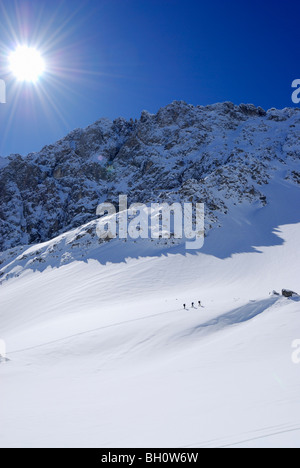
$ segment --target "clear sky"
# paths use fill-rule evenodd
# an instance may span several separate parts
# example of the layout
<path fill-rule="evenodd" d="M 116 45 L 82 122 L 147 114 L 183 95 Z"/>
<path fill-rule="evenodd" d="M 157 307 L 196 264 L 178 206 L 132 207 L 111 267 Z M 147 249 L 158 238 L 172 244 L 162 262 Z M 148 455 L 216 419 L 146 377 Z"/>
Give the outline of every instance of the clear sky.
<path fill-rule="evenodd" d="M 291 0 L 59 0 L 0 0 L 0 78 L 6 82 L 7 104 L 0 104 L 0 155 L 5 156 L 11 153 L 27 154 L 55 141 L 76 127 L 85 127 L 103 116 L 113 119 L 119 116 L 138 118 L 143 108 L 153 113 L 174 100 L 184 100 L 192 104 L 204 105 L 224 101 L 252 103 L 266 108 L 295 106 L 291 101 L 292 81 L 300 78 L 300 1 Z M 27 45 L 39 49 L 46 63 L 46 71 L 36 83 L 18 83 L 8 68 L 8 55 L 19 45 Z"/>

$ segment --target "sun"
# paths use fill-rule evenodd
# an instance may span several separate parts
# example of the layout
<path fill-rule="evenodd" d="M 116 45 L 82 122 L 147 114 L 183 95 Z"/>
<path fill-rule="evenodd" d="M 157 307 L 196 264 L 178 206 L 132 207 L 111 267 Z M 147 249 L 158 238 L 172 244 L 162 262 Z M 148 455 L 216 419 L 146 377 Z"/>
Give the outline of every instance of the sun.
<path fill-rule="evenodd" d="M 9 59 L 10 69 L 18 81 L 36 83 L 41 76 L 45 70 L 45 63 L 40 53 L 37 49 L 26 46 L 19 46 L 16 50 L 11 53 Z"/>

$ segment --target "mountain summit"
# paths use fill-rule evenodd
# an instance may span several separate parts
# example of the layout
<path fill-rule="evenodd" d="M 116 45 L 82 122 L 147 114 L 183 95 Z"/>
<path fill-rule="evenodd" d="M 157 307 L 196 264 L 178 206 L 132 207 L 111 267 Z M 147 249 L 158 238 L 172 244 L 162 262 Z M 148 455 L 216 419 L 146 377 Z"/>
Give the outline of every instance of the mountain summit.
<path fill-rule="evenodd" d="M 180 101 L 162 108 L 154 115 L 144 111 L 138 121 L 119 119 L 112 121 L 101 119 L 85 129 L 77 129 L 58 142 L 28 156 L 12 155 L 0 161 L 0 251 L 17 246 L 43 242 L 95 219 L 97 204 L 106 201 L 117 202 L 119 194 L 127 194 L 130 202 L 201 201 L 206 204 L 206 223 L 208 228 L 217 222 L 220 213 L 226 214 L 233 203 L 239 204 L 244 201 L 264 205 L 268 203 L 265 188 L 274 175 L 280 172 L 282 180 L 288 180 L 295 185 L 300 183 L 300 174 L 298 166 L 300 153 L 300 109 L 269 110 L 265 112 L 262 108 L 243 104 L 237 106 L 229 102 L 207 106 L 193 106 Z"/>

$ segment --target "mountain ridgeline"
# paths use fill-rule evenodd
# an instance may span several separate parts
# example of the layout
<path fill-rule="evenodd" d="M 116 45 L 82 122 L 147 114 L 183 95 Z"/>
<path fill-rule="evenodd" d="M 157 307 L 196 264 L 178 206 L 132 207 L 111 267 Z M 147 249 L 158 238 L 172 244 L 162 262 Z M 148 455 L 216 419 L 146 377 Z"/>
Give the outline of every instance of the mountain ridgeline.
<path fill-rule="evenodd" d="M 29 245 L 44 242 L 95 219 L 97 204 L 104 202 L 117 203 L 119 194 L 128 194 L 128 202 L 204 202 L 206 207 L 206 229 L 218 223 L 220 214 L 227 214 L 232 204 L 255 203 L 265 206 L 268 202 L 264 189 L 275 175 L 292 184 L 300 184 L 299 160 L 300 156 L 300 108 L 288 108 L 281 110 L 272 109 L 266 112 L 262 108 L 243 104 L 237 106 L 229 102 L 207 106 L 194 106 L 177 101 L 159 110 L 155 116 L 144 111 L 138 121 L 119 119 L 112 121 L 101 119 L 85 129 L 76 129 L 60 141 L 28 156 L 12 155 L 7 158 L 0 158 L 0 251 L 23 245 Z"/>

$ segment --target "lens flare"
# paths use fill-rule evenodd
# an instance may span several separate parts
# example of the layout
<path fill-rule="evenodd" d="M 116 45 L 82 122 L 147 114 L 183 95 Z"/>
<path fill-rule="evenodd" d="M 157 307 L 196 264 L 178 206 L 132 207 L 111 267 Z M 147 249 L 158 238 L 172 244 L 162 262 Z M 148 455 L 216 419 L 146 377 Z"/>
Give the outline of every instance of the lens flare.
<path fill-rule="evenodd" d="M 11 71 L 17 79 L 18 81 L 29 82 L 35 83 L 38 80 L 45 70 L 45 63 L 41 55 L 37 49 L 31 48 L 27 46 L 20 46 L 13 52 L 12 52 L 9 58 L 10 68 Z"/>

